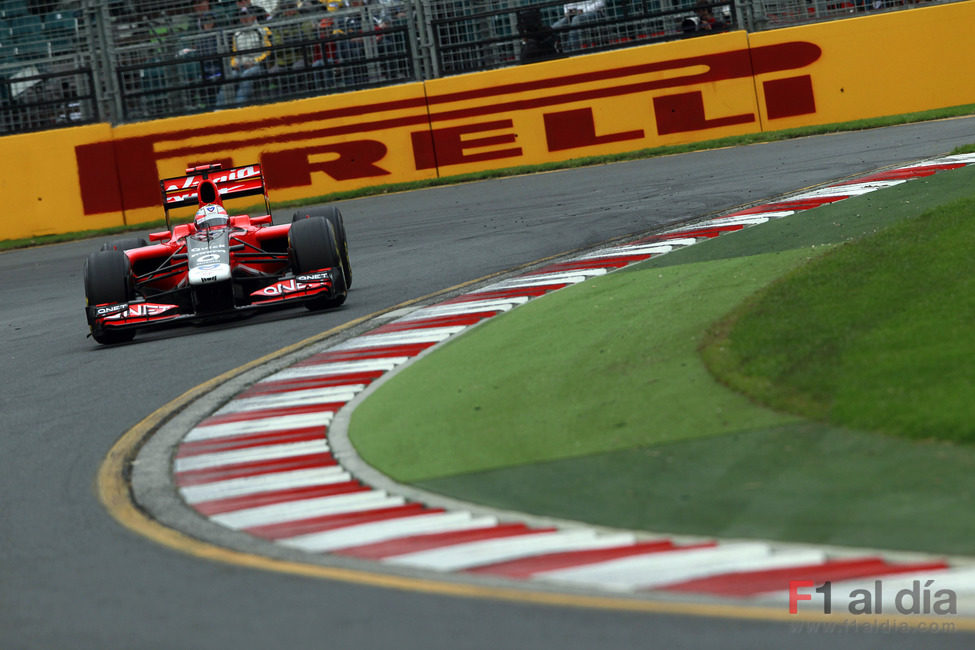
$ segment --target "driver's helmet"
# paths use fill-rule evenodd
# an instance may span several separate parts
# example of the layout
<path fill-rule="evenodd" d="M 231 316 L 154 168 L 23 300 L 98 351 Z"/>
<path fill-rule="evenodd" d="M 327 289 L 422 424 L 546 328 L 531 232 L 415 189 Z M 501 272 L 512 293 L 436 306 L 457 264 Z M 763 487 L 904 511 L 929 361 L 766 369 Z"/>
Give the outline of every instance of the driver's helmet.
<path fill-rule="evenodd" d="M 196 213 L 194 217 L 194 223 L 198 232 L 215 228 L 222 228 L 229 225 L 229 217 L 227 212 L 222 206 L 215 204 L 209 204 L 201 207 Z"/>

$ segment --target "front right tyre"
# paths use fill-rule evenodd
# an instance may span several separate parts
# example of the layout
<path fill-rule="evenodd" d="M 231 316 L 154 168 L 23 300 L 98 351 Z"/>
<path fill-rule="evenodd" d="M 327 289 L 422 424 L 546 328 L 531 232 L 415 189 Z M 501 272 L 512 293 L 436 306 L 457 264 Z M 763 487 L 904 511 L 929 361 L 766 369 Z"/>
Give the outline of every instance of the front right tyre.
<path fill-rule="evenodd" d="M 289 254 L 293 270 L 297 274 L 306 273 L 328 268 L 336 269 L 333 292 L 319 296 L 305 304 L 308 309 L 313 310 L 336 307 L 344 303 L 348 293 L 344 266 L 337 242 L 333 224 L 324 218 L 313 216 L 293 222 L 289 230 Z"/>
<path fill-rule="evenodd" d="M 334 206 L 327 206 L 309 210 L 298 211 L 293 214 L 292 223 L 306 219 L 319 217 L 323 218 L 332 224 L 335 236 L 337 247 L 341 257 L 347 289 L 351 288 L 352 277 L 348 243 L 343 218 L 339 209 Z"/>

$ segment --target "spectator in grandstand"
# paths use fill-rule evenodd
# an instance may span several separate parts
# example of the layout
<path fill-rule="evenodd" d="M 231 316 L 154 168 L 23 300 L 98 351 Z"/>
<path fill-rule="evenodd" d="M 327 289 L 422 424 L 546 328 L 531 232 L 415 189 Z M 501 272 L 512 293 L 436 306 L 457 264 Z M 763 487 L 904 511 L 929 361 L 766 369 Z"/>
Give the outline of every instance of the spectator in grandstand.
<path fill-rule="evenodd" d="M 272 41 L 276 47 L 274 51 L 274 59 L 272 69 L 278 71 L 304 68 L 308 63 L 301 47 L 285 48 L 281 46 L 309 41 L 315 39 L 315 29 L 313 23 L 299 15 L 296 0 L 282 0 L 274 15 L 275 24 L 273 32 Z"/>
<path fill-rule="evenodd" d="M 606 0 L 585 0 L 581 2 L 575 2 L 564 5 L 564 16 L 554 23 L 552 27 L 557 33 L 563 45 L 563 51 L 575 51 L 581 49 L 583 45 L 583 28 L 586 24 L 595 22 L 605 17 Z M 563 33 L 559 33 L 561 29 Z"/>
<path fill-rule="evenodd" d="M 217 29 L 232 28 L 236 26 L 238 9 L 235 0 L 194 0 L 193 9 L 193 16 L 196 18 L 197 26 L 200 27 L 200 17 L 208 13 L 214 15 Z"/>
<path fill-rule="evenodd" d="M 316 47 L 313 54 L 313 67 L 319 68 L 322 85 L 326 87 L 334 86 L 335 78 L 335 67 L 338 61 L 338 49 L 336 43 L 333 39 L 337 24 L 330 10 L 322 15 L 318 11 L 327 11 L 326 5 L 315 0 L 303 0 L 301 7 L 302 11 L 312 15 L 317 22 L 316 32 L 319 43 Z"/>
<path fill-rule="evenodd" d="M 274 15 L 274 25 L 272 40 L 275 47 L 272 54 L 273 60 L 270 72 L 283 73 L 277 81 L 285 95 L 293 95 L 307 89 L 310 79 L 306 73 L 294 73 L 311 65 L 311 42 L 315 37 L 315 28 L 312 20 L 299 14 L 296 0 L 282 0 Z M 284 47 L 292 44 L 296 47 Z"/>
<path fill-rule="evenodd" d="M 407 36 L 404 32 L 388 33 L 382 33 L 383 30 L 399 28 L 405 26 L 408 17 L 405 5 L 399 0 L 378 0 L 372 7 L 372 18 L 375 30 L 381 32 L 376 36 L 377 52 L 381 60 L 380 64 L 381 74 L 384 80 L 393 80 L 405 76 L 408 72 L 403 58 L 408 52 Z"/>
<path fill-rule="evenodd" d="M 313 12 L 320 9 L 324 10 L 331 6 L 331 10 L 333 10 L 347 6 L 343 0 L 300 0 L 298 4 L 300 12 Z"/>
<path fill-rule="evenodd" d="M 346 81 L 355 87 L 367 83 L 367 69 L 365 63 L 366 56 L 364 38 L 355 38 L 338 43 L 340 60 L 345 63 L 352 63 L 352 67 L 346 67 Z M 364 25 L 362 9 L 364 5 L 364 0 L 347 0 L 348 7 L 358 11 L 348 13 L 344 18 L 341 32 L 350 35 L 370 31 L 373 26 L 368 24 Z"/>
<path fill-rule="evenodd" d="M 203 81 L 205 85 L 201 93 L 201 97 L 206 107 L 213 107 L 220 83 L 223 78 L 223 62 L 219 55 L 220 41 L 220 35 L 216 27 L 217 22 L 216 17 L 212 12 L 207 12 L 198 17 L 199 33 L 194 39 L 195 51 L 193 55 L 203 57 L 213 57 L 204 59 L 200 64 Z"/>
<path fill-rule="evenodd" d="M 202 20 L 205 15 L 209 14 L 212 16 L 209 0 L 194 0 L 192 8 L 192 18 L 194 19 L 196 30 L 202 30 Z"/>
<path fill-rule="evenodd" d="M 238 84 L 226 84 L 217 103 L 221 106 L 233 103 L 239 105 L 244 104 L 251 100 L 254 92 L 254 78 L 264 71 L 264 62 L 268 58 L 271 45 L 271 31 L 268 27 L 257 24 L 257 12 L 245 6 L 239 10 L 240 26 L 234 33 L 232 39 L 232 49 L 234 53 L 230 63 L 231 70 L 229 75 L 230 79 L 239 80 Z"/>
<path fill-rule="evenodd" d="M 517 15 L 517 28 L 522 41 L 522 47 L 520 59 L 522 63 L 551 59 L 559 54 L 559 37 L 552 28 L 542 22 L 541 10 L 533 7 L 520 10 Z"/>
<path fill-rule="evenodd" d="M 211 11 L 196 15 L 194 22 L 196 29 L 180 36 L 181 47 L 178 53 L 180 58 L 190 58 L 194 60 L 180 67 L 182 76 L 187 80 L 193 79 L 202 83 L 189 97 L 193 98 L 187 105 L 200 109 L 211 109 L 215 104 L 220 82 L 223 78 L 223 65 L 220 53 L 220 32 L 216 29 L 217 19 Z"/>
<path fill-rule="evenodd" d="M 362 6 L 362 0 L 349 0 L 348 4 L 343 0 L 328 0 L 327 5 L 328 15 L 321 20 L 319 26 L 319 39 L 337 39 L 324 43 L 325 55 L 323 63 L 327 66 L 331 65 L 332 69 L 326 69 L 328 80 L 343 86 L 361 86 L 367 82 L 367 70 L 364 63 L 365 51 L 363 38 L 342 38 L 362 33 L 362 17 L 359 11 L 347 11 Z"/>
<path fill-rule="evenodd" d="M 270 15 L 266 9 L 260 4 L 255 4 L 250 0 L 237 0 L 238 11 L 245 9 L 254 14 L 258 23 L 263 23 L 270 19 Z"/>
<path fill-rule="evenodd" d="M 712 12 L 712 5 L 706 0 L 698 0 L 696 4 L 695 11 L 696 16 L 685 18 L 682 24 L 682 30 L 686 36 L 696 36 L 727 31 L 728 27 L 727 23 L 715 17 Z"/>

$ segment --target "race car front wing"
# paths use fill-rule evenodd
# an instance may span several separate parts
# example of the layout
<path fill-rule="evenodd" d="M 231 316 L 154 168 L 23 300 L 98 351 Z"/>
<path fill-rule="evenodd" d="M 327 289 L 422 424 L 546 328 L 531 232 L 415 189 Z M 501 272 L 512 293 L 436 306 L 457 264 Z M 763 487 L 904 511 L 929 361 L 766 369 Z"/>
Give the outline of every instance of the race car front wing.
<path fill-rule="evenodd" d="M 88 320 L 92 327 L 118 330 L 145 327 L 163 323 L 170 324 L 183 320 L 198 319 L 238 312 L 242 313 L 279 306 L 303 303 L 327 293 L 334 293 L 336 285 L 335 274 L 343 272 L 336 267 L 307 273 L 285 276 L 275 279 L 271 284 L 249 293 L 250 303 L 235 305 L 230 309 L 219 312 L 207 312 L 204 316 L 187 307 L 190 301 L 168 302 L 164 300 L 167 294 L 189 291 L 184 288 L 152 296 L 151 300 L 141 298 L 125 303 L 90 305 L 86 308 Z"/>

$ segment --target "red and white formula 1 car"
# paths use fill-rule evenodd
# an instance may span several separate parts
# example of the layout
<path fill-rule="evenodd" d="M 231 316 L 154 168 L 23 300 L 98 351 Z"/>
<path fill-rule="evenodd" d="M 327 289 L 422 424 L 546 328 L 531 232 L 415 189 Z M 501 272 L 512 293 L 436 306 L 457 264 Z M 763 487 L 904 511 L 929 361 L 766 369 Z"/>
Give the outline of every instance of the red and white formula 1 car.
<path fill-rule="evenodd" d="M 87 318 L 93 338 L 104 345 L 132 340 L 137 329 L 184 321 L 197 321 L 266 308 L 299 303 L 312 310 L 336 307 L 344 303 L 351 280 L 347 241 L 341 212 L 333 206 L 295 212 L 291 224 L 273 225 L 268 197 L 260 165 L 254 164 L 223 170 L 218 163 L 187 168 L 186 176 L 160 180 L 168 231 L 149 234 L 149 242 L 137 237 L 110 241 L 87 257 L 84 268 Z M 266 211 L 263 216 L 229 215 L 224 208 L 224 201 L 262 194 Z M 170 226 L 170 210 L 184 206 L 198 206 L 193 222 Z"/>

